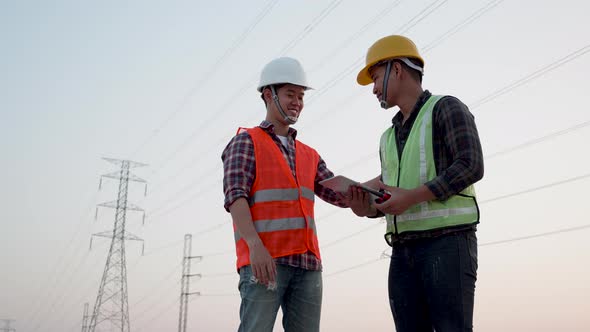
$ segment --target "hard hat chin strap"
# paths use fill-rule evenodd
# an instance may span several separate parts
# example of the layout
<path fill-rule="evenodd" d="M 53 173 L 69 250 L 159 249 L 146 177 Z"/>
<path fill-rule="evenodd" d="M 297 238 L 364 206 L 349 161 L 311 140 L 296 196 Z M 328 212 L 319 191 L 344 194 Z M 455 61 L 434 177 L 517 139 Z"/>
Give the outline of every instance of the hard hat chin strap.
<path fill-rule="evenodd" d="M 392 61 L 387 61 L 387 65 L 383 81 L 382 93 L 380 102 L 380 106 L 384 109 L 388 109 L 389 107 L 388 103 L 387 102 L 387 93 L 388 81 L 390 76 L 390 72 L 392 67 Z"/>
<path fill-rule="evenodd" d="M 278 96 L 276 92 L 275 87 L 276 86 L 272 85 L 270 87 L 272 94 L 272 98 L 279 112 L 283 117 L 285 121 L 291 125 L 296 123 L 298 119 L 297 117 L 290 116 L 286 114 L 286 113 L 281 106 L 279 100 Z"/>

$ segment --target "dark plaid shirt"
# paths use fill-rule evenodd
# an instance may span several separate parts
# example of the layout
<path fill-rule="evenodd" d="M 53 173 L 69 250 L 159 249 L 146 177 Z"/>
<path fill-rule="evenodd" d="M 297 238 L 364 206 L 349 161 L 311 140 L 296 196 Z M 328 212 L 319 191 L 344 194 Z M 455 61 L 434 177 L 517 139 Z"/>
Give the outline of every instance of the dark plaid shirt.
<path fill-rule="evenodd" d="M 252 139 L 246 131 L 233 137 L 222 153 L 222 159 L 224 167 L 224 173 L 223 186 L 225 198 L 223 207 L 229 212 L 229 206 L 239 198 L 245 198 L 249 201 L 249 194 L 255 179 L 256 169 L 256 163 Z M 321 157 L 317 166 L 314 191 L 316 195 L 328 203 L 342 207 L 346 207 L 345 203 L 340 201 L 335 192 L 318 184 L 319 181 L 333 177 L 333 173 L 328 168 Z M 295 141 L 297 130 L 290 128 L 287 136 L 288 144 L 286 149 L 274 132 L 274 126 L 266 120 L 259 125 L 263 130 L 270 135 L 280 149 L 288 163 L 295 178 Z M 297 267 L 309 270 L 320 271 L 322 268 L 320 259 L 310 252 L 307 253 L 276 258 L 275 263 Z"/>
<path fill-rule="evenodd" d="M 434 194 L 438 200 L 445 200 L 478 181 L 483 177 L 484 170 L 483 155 L 478 133 L 473 116 L 466 105 L 456 98 L 451 96 L 444 96 L 435 105 L 433 111 L 433 152 L 437 175 L 435 178 L 425 184 Z M 419 111 L 432 94 L 426 90 L 421 95 L 408 119 L 403 123 L 403 113 L 398 112 L 392 120 L 392 125 L 395 129 L 398 154 L 401 156 L 404 147 Z M 475 230 L 475 225 L 470 225 L 416 233 L 400 234 L 394 241 L 437 236 L 454 232 L 470 230 Z"/>

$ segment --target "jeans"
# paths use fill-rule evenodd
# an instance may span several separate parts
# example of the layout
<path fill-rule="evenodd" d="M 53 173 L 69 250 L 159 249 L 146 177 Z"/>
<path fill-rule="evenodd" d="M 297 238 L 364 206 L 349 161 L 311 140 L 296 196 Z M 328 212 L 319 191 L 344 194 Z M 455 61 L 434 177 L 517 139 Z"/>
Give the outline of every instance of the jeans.
<path fill-rule="evenodd" d="M 319 332 L 323 284 L 320 271 L 310 271 L 285 265 L 277 265 L 276 289 L 272 290 L 252 279 L 253 276 L 251 266 L 246 266 L 239 269 L 240 279 L 238 288 L 241 296 L 239 332 L 272 332 L 279 307 L 281 307 L 283 314 L 282 324 L 285 332 Z"/>
<path fill-rule="evenodd" d="M 434 238 L 413 240 L 393 245 L 389 274 L 389 300 L 397 332 L 426 332 L 473 331 L 473 311 L 477 264 L 477 239 L 474 230 L 465 232 L 453 233 Z"/>

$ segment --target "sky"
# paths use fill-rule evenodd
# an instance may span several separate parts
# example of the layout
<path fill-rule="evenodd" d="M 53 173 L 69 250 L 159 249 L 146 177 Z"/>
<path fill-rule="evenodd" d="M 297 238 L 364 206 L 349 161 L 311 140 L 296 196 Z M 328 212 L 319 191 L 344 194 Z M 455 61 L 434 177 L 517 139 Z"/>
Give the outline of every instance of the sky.
<path fill-rule="evenodd" d="M 590 158 L 584 145 L 590 138 L 590 121 L 584 101 L 590 65 L 588 1 L 411 0 L 189 1 L 24 1 L 0 1 L 0 150 L 2 157 L 0 180 L 0 319 L 12 319 L 17 332 L 81 331 L 84 303 L 94 306 L 109 247 L 109 239 L 94 237 L 90 248 L 91 234 L 112 230 L 115 211 L 100 207 L 95 221 L 96 205 L 117 199 L 118 181 L 104 178 L 99 192 L 99 176 L 119 170 L 103 158 L 125 159 L 147 164 L 131 171 L 148 183 L 145 197 L 143 183 L 129 184 L 129 201 L 146 210 L 145 225 L 140 212 L 127 212 L 126 230 L 144 240 L 144 256 L 141 242 L 126 242 L 129 313 L 132 332 L 172 331 L 177 329 L 184 234 L 193 234 L 192 254 L 203 258 L 192 263 L 191 293 L 188 311 L 188 331 L 236 331 L 239 305 L 231 220 L 223 208 L 221 152 L 238 127 L 254 127 L 264 119 L 265 110 L 255 86 L 262 66 L 277 56 L 293 56 L 304 65 L 313 89 L 305 95 L 305 106 L 296 127 L 299 140 L 317 149 L 332 171 L 363 182 L 379 174 L 378 139 L 398 109 L 382 110 L 370 89 L 356 84 L 356 74 L 363 66 L 366 50 L 376 40 L 389 34 L 404 34 L 414 40 L 426 61 L 423 87 L 434 93 L 456 96 L 466 103 L 475 117 L 485 155 L 485 177 L 476 184 L 482 219 L 478 228 L 479 262 L 474 321 L 476 331 L 584 331 L 590 323 L 586 308 L 590 297 L 590 225 L 586 189 L 590 184 Z M 315 205 L 324 269 L 322 331 L 394 331 L 387 295 L 388 248 L 383 239 L 384 221 L 357 218 L 352 212 L 320 202 Z"/>

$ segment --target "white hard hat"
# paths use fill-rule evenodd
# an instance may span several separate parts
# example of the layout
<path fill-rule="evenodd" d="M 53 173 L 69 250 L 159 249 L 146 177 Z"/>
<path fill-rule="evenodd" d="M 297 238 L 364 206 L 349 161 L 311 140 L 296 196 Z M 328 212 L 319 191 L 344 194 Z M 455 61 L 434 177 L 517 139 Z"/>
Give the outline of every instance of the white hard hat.
<path fill-rule="evenodd" d="M 263 87 L 271 85 L 288 83 L 304 87 L 306 89 L 312 89 L 308 84 L 306 74 L 298 60 L 288 57 L 281 57 L 273 60 L 266 65 L 261 72 L 260 80 L 257 89 L 260 93 Z"/>

